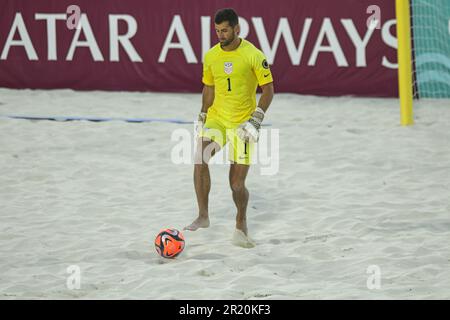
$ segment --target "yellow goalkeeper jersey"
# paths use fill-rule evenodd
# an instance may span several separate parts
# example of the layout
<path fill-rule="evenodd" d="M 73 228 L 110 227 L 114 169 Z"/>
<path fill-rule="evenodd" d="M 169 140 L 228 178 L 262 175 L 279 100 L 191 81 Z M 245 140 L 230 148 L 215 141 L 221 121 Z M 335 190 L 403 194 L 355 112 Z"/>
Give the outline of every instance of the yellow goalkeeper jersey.
<path fill-rule="evenodd" d="M 232 51 L 224 51 L 221 47 L 219 43 L 210 49 L 205 56 L 203 66 L 203 74 L 202 81 L 206 86 L 215 86 L 215 98 L 212 106 L 209 107 L 207 117 L 210 119 L 216 119 L 221 120 L 230 127 L 234 127 L 249 119 L 256 107 L 256 90 L 258 85 L 261 86 L 273 82 L 272 75 L 264 54 L 251 43 L 242 38 L 239 47 Z"/>

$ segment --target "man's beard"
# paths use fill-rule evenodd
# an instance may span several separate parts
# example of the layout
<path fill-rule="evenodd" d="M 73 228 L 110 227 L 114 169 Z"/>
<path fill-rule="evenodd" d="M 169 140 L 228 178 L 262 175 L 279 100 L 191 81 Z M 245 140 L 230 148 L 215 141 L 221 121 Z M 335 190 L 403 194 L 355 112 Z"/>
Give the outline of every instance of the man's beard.
<path fill-rule="evenodd" d="M 224 47 L 229 45 L 235 40 L 236 36 L 233 36 L 233 38 L 228 40 L 224 40 L 226 41 L 220 43 L 221 47 Z"/>

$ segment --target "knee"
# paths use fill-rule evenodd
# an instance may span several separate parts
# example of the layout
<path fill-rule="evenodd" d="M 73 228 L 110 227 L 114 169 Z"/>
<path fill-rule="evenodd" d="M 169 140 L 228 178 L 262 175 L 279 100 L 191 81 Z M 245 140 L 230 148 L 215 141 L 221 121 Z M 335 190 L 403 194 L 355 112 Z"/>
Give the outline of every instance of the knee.
<path fill-rule="evenodd" d="M 205 172 L 203 171 L 208 170 L 208 164 L 204 162 L 202 163 L 198 163 L 194 165 L 194 171 L 201 172 Z"/>
<path fill-rule="evenodd" d="M 196 166 L 201 165 L 199 166 L 206 165 L 207 165 L 209 159 L 205 158 L 203 154 L 201 147 L 200 149 L 197 149 L 194 156 L 194 163 Z"/>
<path fill-rule="evenodd" d="M 238 180 L 234 180 L 236 181 L 230 181 L 230 186 L 232 191 L 235 192 L 241 192 L 245 190 L 245 185 L 244 181 Z"/>

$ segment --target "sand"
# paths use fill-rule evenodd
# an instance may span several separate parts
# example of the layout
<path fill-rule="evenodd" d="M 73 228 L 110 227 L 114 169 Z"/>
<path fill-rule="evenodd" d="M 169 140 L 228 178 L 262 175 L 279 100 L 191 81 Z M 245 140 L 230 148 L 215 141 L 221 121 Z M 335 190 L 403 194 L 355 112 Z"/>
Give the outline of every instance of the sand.
<path fill-rule="evenodd" d="M 273 174 L 262 174 L 263 164 L 254 164 L 250 170 L 247 183 L 250 194 L 248 213 L 249 234 L 256 244 L 252 249 L 233 246 L 235 210 L 228 181 L 227 163 L 211 165 L 210 227 L 193 232 L 185 231 L 186 247 L 180 256 L 171 261 L 157 256 L 153 241 L 160 228 L 181 229 L 196 218 L 197 210 L 192 178 L 193 164 L 173 162 L 177 133 L 192 133 L 194 125 L 164 122 L 132 123 L 121 121 L 100 122 L 76 121 L 67 122 L 17 120 L 5 115 L 182 119 L 188 122 L 196 118 L 202 100 L 200 94 L 186 94 L 20 90 L 0 89 L 0 299 L 450 299 L 450 100 L 422 100 L 415 106 L 415 126 L 400 127 L 398 100 L 348 97 L 328 98 L 277 93 L 265 120 L 267 130 L 279 130 L 279 163 Z"/>

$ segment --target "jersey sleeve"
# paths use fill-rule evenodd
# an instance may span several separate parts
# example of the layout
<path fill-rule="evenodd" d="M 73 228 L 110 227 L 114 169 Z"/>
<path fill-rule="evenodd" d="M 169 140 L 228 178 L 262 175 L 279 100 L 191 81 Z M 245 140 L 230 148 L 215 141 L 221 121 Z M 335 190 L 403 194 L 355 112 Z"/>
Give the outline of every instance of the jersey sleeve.
<path fill-rule="evenodd" d="M 208 86 L 214 86 L 214 78 L 211 69 L 210 60 L 209 62 L 208 56 L 205 56 L 204 62 L 203 65 L 203 73 L 202 80 L 203 84 L 204 84 Z"/>
<path fill-rule="evenodd" d="M 253 70 L 256 76 L 258 83 L 259 87 L 260 86 L 273 82 L 273 78 L 270 69 L 269 65 L 263 53 L 259 50 L 257 50 L 253 56 Z"/>

